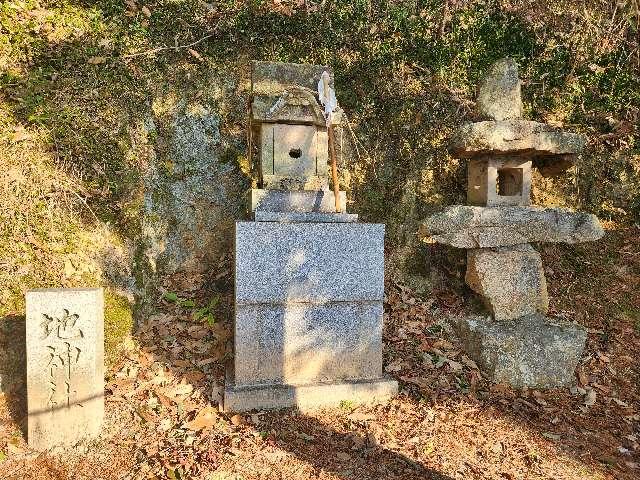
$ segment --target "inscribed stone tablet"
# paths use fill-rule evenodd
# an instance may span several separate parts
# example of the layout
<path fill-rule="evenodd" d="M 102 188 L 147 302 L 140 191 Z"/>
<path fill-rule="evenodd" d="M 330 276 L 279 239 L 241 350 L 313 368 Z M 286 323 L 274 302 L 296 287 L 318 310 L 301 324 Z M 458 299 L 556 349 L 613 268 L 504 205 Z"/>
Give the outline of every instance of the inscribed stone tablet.
<path fill-rule="evenodd" d="M 58 445 L 72 445 L 87 437 L 95 437 L 99 435 L 104 414 L 104 305 L 102 289 L 43 289 L 26 292 L 27 393 L 28 407 L 28 444 L 36 450 L 46 450 Z"/>

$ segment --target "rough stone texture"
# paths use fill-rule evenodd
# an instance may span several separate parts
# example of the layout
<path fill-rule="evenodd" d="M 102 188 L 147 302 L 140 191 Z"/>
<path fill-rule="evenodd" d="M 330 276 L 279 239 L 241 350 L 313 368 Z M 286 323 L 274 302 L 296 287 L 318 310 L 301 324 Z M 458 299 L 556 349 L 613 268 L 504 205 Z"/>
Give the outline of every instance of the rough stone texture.
<path fill-rule="evenodd" d="M 529 207 L 518 206 L 504 207 L 483 207 L 454 205 L 445 209 L 441 212 L 427 218 L 426 222 L 421 226 L 419 234 L 423 239 L 460 248 L 475 248 L 496 247 L 538 242 L 562 242 L 571 244 L 597 240 L 605 234 L 595 215 L 561 208 Z"/>
<path fill-rule="evenodd" d="M 358 221 L 358 214 L 336 213 L 312 212 L 271 212 L 257 210 L 254 214 L 254 220 L 262 222 L 301 223 L 299 222 L 318 223 L 352 223 Z"/>
<path fill-rule="evenodd" d="M 226 148 L 221 144 L 219 128 L 220 118 L 217 113 L 200 104 L 178 104 L 170 107 L 162 106 L 168 111 L 160 111 L 160 105 L 156 116 L 148 119 L 146 127 L 149 137 L 160 136 L 161 142 L 148 160 L 149 165 L 144 178 L 144 199 L 141 243 L 144 247 L 144 255 L 138 257 L 149 265 L 143 268 L 146 283 L 153 284 L 153 278 L 183 272 L 200 275 L 217 263 L 222 253 L 228 251 L 232 240 L 234 219 L 240 217 L 243 207 L 243 193 L 250 184 L 242 179 L 237 166 L 232 162 L 221 160 Z"/>
<path fill-rule="evenodd" d="M 308 385 L 270 385 L 244 386 L 226 385 L 224 399 L 224 412 L 240 412 L 252 410 L 283 408 L 294 406 L 303 411 L 312 410 L 321 407 L 338 406 L 344 401 L 356 403 L 375 403 L 387 401 L 397 393 L 398 385 L 396 381 L 382 378 L 378 379 Z"/>
<path fill-rule="evenodd" d="M 248 203 L 250 211 L 287 212 L 318 212 L 335 213 L 335 197 L 333 192 L 329 191 L 286 191 L 263 189 L 251 189 L 248 193 Z M 346 212 L 346 194 L 343 190 L 339 192 L 340 202 L 340 212 Z"/>
<path fill-rule="evenodd" d="M 496 321 L 487 317 L 475 316 L 454 319 L 455 326 L 467 352 L 494 382 L 510 384 L 515 387 L 550 388 L 570 385 L 573 381 L 574 371 L 584 347 L 587 334 L 584 327 L 572 323 L 549 318 L 536 314 L 509 321 Z"/>
<path fill-rule="evenodd" d="M 254 95 L 265 95 L 278 94 L 282 91 L 293 85 L 309 89 L 315 92 L 322 74 L 325 70 L 329 72 L 330 76 L 330 86 L 333 87 L 333 71 L 329 66 L 261 61 L 253 61 L 252 66 L 251 79 L 252 83 L 251 88 Z"/>
<path fill-rule="evenodd" d="M 281 175 L 261 175 L 262 185 L 263 189 L 283 190 L 306 191 L 319 191 L 328 190 L 328 176 L 312 175 L 306 177 Z"/>
<path fill-rule="evenodd" d="M 504 120 L 518 118 L 522 117 L 521 82 L 518 76 L 518 67 L 514 60 L 509 58 L 504 58 L 494 63 L 479 85 L 477 101 L 477 109 L 479 114 L 486 118 L 494 120 Z"/>
<path fill-rule="evenodd" d="M 26 297 L 27 394 L 28 408 L 28 444 L 36 450 L 46 450 L 58 445 L 74 445 L 82 439 L 96 437 L 100 434 L 104 411 L 104 302 L 102 289 L 51 289 L 28 291 Z"/>
<path fill-rule="evenodd" d="M 236 222 L 235 304 L 344 301 L 382 301 L 384 293 L 384 226 L 380 224 L 338 223 L 288 223 L 262 222 Z"/>
<path fill-rule="evenodd" d="M 457 158 L 472 158 L 490 155 L 522 155 L 533 159 L 535 167 L 538 160 L 552 162 L 555 156 L 560 160 L 565 160 L 569 157 L 580 153 L 584 148 L 587 139 L 583 135 L 565 132 L 546 124 L 525 120 L 488 121 L 464 124 L 456 131 L 449 145 L 449 151 Z"/>
<path fill-rule="evenodd" d="M 471 159 L 467 165 L 467 202 L 472 205 L 483 206 L 521 205 L 525 206 L 530 204 L 531 179 L 531 160 L 503 157 L 485 159 Z"/>
<path fill-rule="evenodd" d="M 481 295 L 485 304 L 496 320 L 512 319 L 538 312 L 547 313 L 549 303 L 545 278 L 540 255 L 531 245 L 526 244 L 510 247 L 502 247 L 494 249 L 468 249 L 467 254 L 467 260 L 466 283 L 476 292 Z"/>
<path fill-rule="evenodd" d="M 381 302 L 350 302 L 271 304 L 236 306 L 235 333 L 234 382 L 239 385 L 269 383 L 303 384 L 352 379 L 379 378 L 382 374 L 382 323 L 383 307 Z"/>

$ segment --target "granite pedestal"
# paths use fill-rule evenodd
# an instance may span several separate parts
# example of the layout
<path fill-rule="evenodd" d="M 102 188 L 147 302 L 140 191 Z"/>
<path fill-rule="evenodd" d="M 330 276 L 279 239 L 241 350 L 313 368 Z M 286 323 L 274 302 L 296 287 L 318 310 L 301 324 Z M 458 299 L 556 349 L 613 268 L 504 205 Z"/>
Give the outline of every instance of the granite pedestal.
<path fill-rule="evenodd" d="M 384 225 L 347 222 L 236 222 L 235 243 L 235 318 L 234 333 L 235 345 L 232 381 L 227 384 L 225 391 L 224 410 L 232 411 L 296 406 L 303 409 L 326 405 L 337 405 L 344 400 L 360 402 L 384 400 L 397 392 L 397 383 L 384 378 L 382 372 L 382 332 L 384 281 Z"/>

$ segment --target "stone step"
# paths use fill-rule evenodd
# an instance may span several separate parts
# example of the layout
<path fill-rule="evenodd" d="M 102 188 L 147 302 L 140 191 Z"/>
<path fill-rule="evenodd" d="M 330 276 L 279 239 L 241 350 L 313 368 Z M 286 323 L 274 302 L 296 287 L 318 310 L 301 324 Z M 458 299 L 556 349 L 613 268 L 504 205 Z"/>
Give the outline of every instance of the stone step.
<path fill-rule="evenodd" d="M 373 379 L 304 385 L 284 385 L 280 384 L 268 385 L 247 385 L 243 386 L 227 385 L 225 389 L 223 408 L 225 412 L 240 412 L 265 409 L 283 408 L 295 406 L 302 411 L 311 410 L 322 407 L 338 407 L 342 402 L 363 403 L 378 403 L 386 401 L 398 393 L 398 383 L 394 380 L 383 378 Z"/>
<path fill-rule="evenodd" d="M 258 210 L 254 214 L 254 220 L 261 222 L 301 223 L 299 222 L 318 223 L 349 223 L 358 221 L 358 214 L 336 213 L 314 212 L 271 212 Z"/>
<path fill-rule="evenodd" d="M 333 192 L 327 191 L 296 190 L 292 191 L 267 189 L 251 189 L 248 193 L 248 205 L 251 212 L 261 211 L 276 212 L 315 212 L 336 213 L 335 204 L 335 197 Z M 339 195 L 340 213 L 346 213 L 346 192 L 340 190 Z"/>

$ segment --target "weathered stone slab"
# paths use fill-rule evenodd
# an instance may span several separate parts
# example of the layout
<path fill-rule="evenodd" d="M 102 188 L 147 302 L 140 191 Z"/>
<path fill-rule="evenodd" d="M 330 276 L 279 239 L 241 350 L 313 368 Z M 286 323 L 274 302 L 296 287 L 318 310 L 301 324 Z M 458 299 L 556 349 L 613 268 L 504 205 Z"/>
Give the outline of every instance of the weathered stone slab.
<path fill-rule="evenodd" d="M 510 247 L 501 247 L 493 249 L 468 249 L 467 254 L 467 261 L 466 282 L 473 290 L 481 295 L 485 304 L 497 320 L 516 318 L 538 312 L 547 313 L 549 303 L 545 278 L 540 255 L 531 245 L 526 244 Z"/>
<path fill-rule="evenodd" d="M 307 411 L 322 407 L 338 406 L 345 401 L 356 403 L 377 403 L 386 401 L 398 393 L 398 385 L 396 381 L 384 378 L 377 379 L 307 385 L 266 385 L 244 386 L 227 385 L 225 389 L 223 410 L 227 412 L 240 412 L 258 409 L 268 409 L 283 408 L 295 406 L 302 411 Z"/>
<path fill-rule="evenodd" d="M 583 350 L 587 335 L 586 331 L 581 325 L 549 318 L 536 314 L 508 321 L 496 321 L 486 317 L 477 316 L 457 318 L 453 321 L 467 353 L 494 382 L 510 384 L 515 387 L 550 388 L 570 385 L 574 378 L 574 371 Z"/>
<path fill-rule="evenodd" d="M 449 151 L 457 158 L 471 158 L 490 155 L 525 155 L 534 159 L 534 167 L 537 159 L 544 159 L 551 160 L 551 157 L 557 156 L 561 159 L 580 153 L 584 148 L 587 139 L 583 135 L 565 132 L 546 124 L 526 120 L 516 119 L 515 120 L 487 121 L 463 124 L 454 135 L 449 145 Z"/>
<path fill-rule="evenodd" d="M 510 58 L 505 58 L 495 62 L 480 83 L 478 91 L 477 104 L 478 113 L 483 117 L 498 121 L 523 117 L 522 116 L 521 82 L 518 76 L 518 67 L 514 60 Z"/>
<path fill-rule="evenodd" d="M 254 213 L 254 220 L 262 222 L 271 222 L 294 223 L 306 222 L 317 223 L 352 223 L 358 221 L 358 214 L 336 213 L 312 212 L 272 212 L 259 210 Z"/>
<path fill-rule="evenodd" d="M 384 293 L 384 225 L 378 224 L 343 223 L 286 223 L 264 222 L 236 222 L 235 239 L 235 299 L 237 304 L 312 302 L 345 301 L 382 301 Z"/>
<path fill-rule="evenodd" d="M 250 211 L 289 212 L 318 212 L 335 213 L 335 197 L 333 192 L 327 191 L 293 191 L 262 189 L 251 189 L 248 193 L 248 202 Z M 346 193 L 343 191 L 339 191 L 340 209 L 342 213 L 346 212 Z"/>
<path fill-rule="evenodd" d="M 531 206 L 482 207 L 455 205 L 429 217 L 420 229 L 419 234 L 424 240 L 445 244 L 459 248 L 478 248 L 507 246 L 527 243 L 544 242 L 567 243 L 571 244 L 597 240 L 605 234 L 595 214 L 576 212 L 562 208 L 550 208 Z"/>
<path fill-rule="evenodd" d="M 236 384 L 280 383 L 303 384 L 352 379 L 377 378 L 382 375 L 382 302 L 333 302 L 324 304 L 297 303 L 278 305 L 236 305 L 234 379 Z"/>
<path fill-rule="evenodd" d="M 93 438 L 100 434 L 104 410 L 104 305 L 102 289 L 45 289 L 28 291 L 26 295 L 27 394 L 28 400 L 28 444 L 36 450 L 46 450 L 58 445 L 74 445 L 84 438 Z"/>

